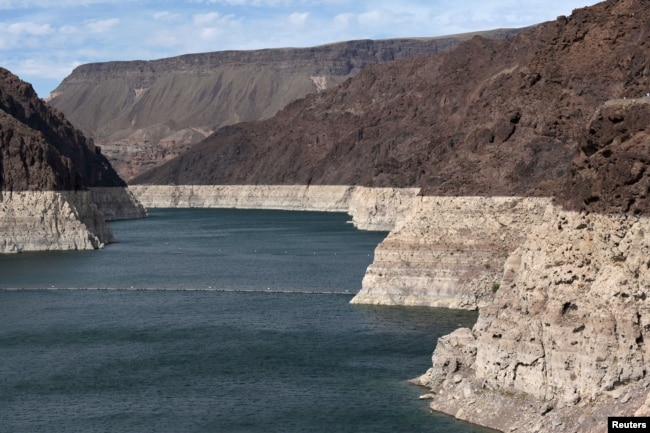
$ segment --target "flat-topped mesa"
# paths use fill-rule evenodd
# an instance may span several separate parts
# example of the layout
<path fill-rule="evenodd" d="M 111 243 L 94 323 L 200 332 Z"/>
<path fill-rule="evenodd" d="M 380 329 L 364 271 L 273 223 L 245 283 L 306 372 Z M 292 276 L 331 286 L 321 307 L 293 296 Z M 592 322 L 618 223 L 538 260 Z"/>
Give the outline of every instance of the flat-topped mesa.
<path fill-rule="evenodd" d="M 144 217 L 144 210 L 127 191 L 125 182 L 117 175 L 101 152 L 62 116 L 39 99 L 29 84 L 22 81 L 5 69 L 0 68 L 0 232 L 3 236 L 0 252 L 13 252 L 58 249 L 90 249 L 102 247 L 105 243 L 113 241 L 112 233 L 105 223 L 105 218 Z"/>
<path fill-rule="evenodd" d="M 224 125 L 269 118 L 289 103 L 310 93 L 317 93 L 340 84 L 369 64 L 384 63 L 408 57 L 431 55 L 449 50 L 478 33 L 443 37 L 348 41 L 307 48 L 288 48 L 191 54 L 159 60 L 97 63 L 78 66 L 52 93 L 49 104 L 61 110 L 78 127 L 94 138 L 121 176 L 127 180 L 176 156 Z M 481 33 L 488 37 L 503 38 L 516 34 L 519 30 L 495 30 Z"/>

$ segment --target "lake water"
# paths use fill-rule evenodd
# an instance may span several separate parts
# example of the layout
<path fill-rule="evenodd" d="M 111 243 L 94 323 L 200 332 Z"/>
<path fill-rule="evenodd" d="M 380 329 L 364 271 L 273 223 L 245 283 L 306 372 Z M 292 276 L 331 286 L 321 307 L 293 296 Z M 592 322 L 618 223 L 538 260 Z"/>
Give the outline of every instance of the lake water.
<path fill-rule="evenodd" d="M 145 432 L 319 432 L 425 432 L 476 433 L 489 431 L 428 410 L 427 403 L 417 399 L 426 390 L 407 384 L 407 380 L 425 372 L 438 337 L 475 322 L 477 313 L 439 309 L 359 306 L 349 305 L 377 246 L 386 234 L 356 231 L 342 214 L 204 209 L 180 210 L 152 209 L 147 219 L 111 223 L 118 242 L 96 252 L 27 253 L 0 257 L 0 290 L 0 315 L 0 433 Z"/>

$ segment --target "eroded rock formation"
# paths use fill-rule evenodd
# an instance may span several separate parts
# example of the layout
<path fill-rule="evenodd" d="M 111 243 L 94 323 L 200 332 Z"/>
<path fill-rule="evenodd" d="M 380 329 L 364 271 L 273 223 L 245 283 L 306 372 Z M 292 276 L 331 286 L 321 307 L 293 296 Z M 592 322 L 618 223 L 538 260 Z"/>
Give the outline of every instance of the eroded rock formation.
<path fill-rule="evenodd" d="M 503 267 L 508 254 L 522 242 L 529 227 L 536 225 L 541 221 L 543 210 L 550 200 L 541 198 L 497 197 L 435 197 L 428 196 L 415 198 L 406 216 L 376 249 L 373 262 L 366 271 L 361 290 L 351 302 L 361 304 L 405 305 L 473 309 L 487 305 L 491 302 L 499 286 Z"/>
<path fill-rule="evenodd" d="M 364 230 L 385 231 L 391 230 L 404 219 L 418 193 L 419 189 L 381 188 L 373 188 L 339 185 L 317 185 L 313 186 L 293 185 L 180 185 L 176 186 L 162 185 L 134 185 L 129 188 L 141 203 L 150 208 L 162 207 L 181 208 L 197 207 L 208 208 L 272 209 L 309 211 L 344 212 L 350 213 L 354 226 Z"/>
<path fill-rule="evenodd" d="M 111 232 L 105 223 L 105 217 L 111 219 L 144 216 L 144 210 L 127 191 L 125 183 L 112 168 L 101 152 L 65 119 L 62 114 L 50 108 L 37 97 L 31 86 L 0 67 L 0 232 L 3 236 L 0 252 L 13 252 L 48 249 L 95 249 L 113 240 Z"/>
<path fill-rule="evenodd" d="M 381 65 L 367 65 L 358 75 L 335 88 L 313 94 L 288 105 L 271 119 L 226 126 L 177 158 L 132 180 L 140 184 L 336 184 L 381 187 L 422 187 L 424 195 L 479 196 L 557 196 L 566 179 L 576 152 L 585 146 L 585 126 L 609 100 L 637 100 L 650 91 L 650 44 L 647 30 L 648 12 L 639 2 L 613 0 L 520 32 L 512 38 L 499 40 L 477 37 L 462 43 L 448 53 L 402 60 Z"/>
<path fill-rule="evenodd" d="M 498 291 L 493 302 L 481 308 L 478 321 L 472 330 L 459 330 L 441 340 L 433 356 L 433 368 L 419 380 L 434 391 L 432 407 L 456 415 L 460 418 L 508 431 L 517 426 L 517 431 L 534 432 L 564 431 L 607 432 L 607 416 L 632 415 L 639 409 L 643 410 L 649 387 L 647 334 L 650 327 L 648 297 L 650 293 L 650 218 L 631 215 L 612 215 L 567 211 L 555 206 L 548 206 L 540 223 L 529 228 L 525 241 L 508 257 Z"/>

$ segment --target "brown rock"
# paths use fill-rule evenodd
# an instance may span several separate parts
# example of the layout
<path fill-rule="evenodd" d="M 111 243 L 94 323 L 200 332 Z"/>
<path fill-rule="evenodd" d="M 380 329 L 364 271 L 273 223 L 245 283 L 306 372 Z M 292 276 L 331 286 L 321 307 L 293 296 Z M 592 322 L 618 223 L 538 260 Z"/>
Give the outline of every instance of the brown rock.
<path fill-rule="evenodd" d="M 578 10 L 564 20 L 545 23 L 504 41 L 475 37 L 448 53 L 422 58 L 411 58 L 383 65 L 368 65 L 360 74 L 340 86 L 292 103 L 270 120 L 226 126 L 173 161 L 134 179 L 133 183 L 170 184 L 350 184 L 371 186 L 422 187 L 426 195 L 558 195 L 561 200 L 570 200 L 572 193 L 560 194 L 570 170 L 576 176 L 574 157 L 586 145 L 587 126 L 603 104 L 613 99 L 638 98 L 650 89 L 650 73 L 645 60 L 650 58 L 650 36 L 646 31 L 650 13 L 641 0 L 604 2 L 593 7 Z M 638 136 L 633 151 L 643 153 L 643 135 Z M 632 181 L 644 170 L 639 166 L 628 173 Z"/>
<path fill-rule="evenodd" d="M 151 61 L 113 62 L 80 66 L 53 91 L 50 104 L 62 110 L 72 122 L 94 138 L 122 176 L 127 179 L 171 159 L 224 125 L 269 118 L 286 105 L 298 98 L 336 86 L 369 64 L 390 62 L 401 58 L 428 55 L 449 50 L 474 34 L 463 34 L 449 37 L 351 41 L 308 48 L 295 48 L 242 51 L 229 51 L 188 55 Z M 510 37 L 519 30 L 497 30 L 484 33 L 496 38 Z"/>
<path fill-rule="evenodd" d="M 76 190 L 89 187 L 103 186 L 108 187 L 124 187 L 124 183 L 98 149 L 65 119 L 61 113 L 53 110 L 38 98 L 31 85 L 22 81 L 7 70 L 0 68 L 0 189 L 7 191 L 36 190 Z"/>

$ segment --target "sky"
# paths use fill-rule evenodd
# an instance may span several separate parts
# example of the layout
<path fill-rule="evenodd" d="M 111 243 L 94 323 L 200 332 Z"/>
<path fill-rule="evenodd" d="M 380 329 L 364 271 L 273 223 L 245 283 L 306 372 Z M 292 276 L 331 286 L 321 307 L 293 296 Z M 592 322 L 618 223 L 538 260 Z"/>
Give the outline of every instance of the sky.
<path fill-rule="evenodd" d="M 483 30 L 523 27 L 554 19 L 560 15 L 570 15 L 574 9 L 597 4 L 595 0 L 328 0 L 321 1 L 295 0 L 0 0 L 0 65 L 32 84 L 40 97 L 45 98 L 79 64 L 120 60 L 149 60 L 191 53 L 285 47 L 307 47 L 353 39 L 382 39 L 402 37 L 431 37 Z"/>

